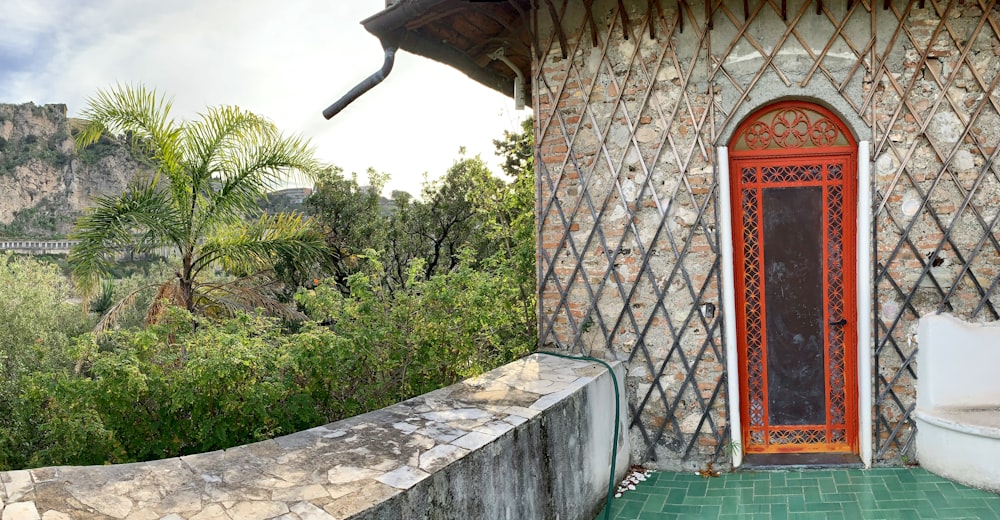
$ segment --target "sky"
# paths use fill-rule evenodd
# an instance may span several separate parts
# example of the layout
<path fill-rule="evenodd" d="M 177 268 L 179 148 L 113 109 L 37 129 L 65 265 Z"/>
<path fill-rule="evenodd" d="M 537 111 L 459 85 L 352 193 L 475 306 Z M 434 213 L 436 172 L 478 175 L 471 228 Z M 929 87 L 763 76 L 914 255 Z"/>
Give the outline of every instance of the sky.
<path fill-rule="evenodd" d="M 40 0 L 0 0 L 0 103 L 67 104 L 69 117 L 77 116 L 97 90 L 119 83 L 144 84 L 173 99 L 173 117 L 188 120 L 208 106 L 235 105 L 270 118 L 284 132 L 310 138 L 319 158 L 358 175 L 363 185 L 368 167 L 391 175 L 385 194 L 398 189 L 418 194 L 426 172 L 432 178 L 442 175 L 458 157 L 461 146 L 469 156 L 478 154 L 498 171 L 492 140 L 501 138 L 504 130 L 516 131 L 527 112 L 516 112 L 512 99 L 479 84 L 448 66 L 405 52 L 398 53 L 391 75 L 329 122 L 320 112 L 381 66 L 384 54 L 378 39 L 365 31 L 359 22 L 384 8 L 384 0 L 241 0 Z"/>

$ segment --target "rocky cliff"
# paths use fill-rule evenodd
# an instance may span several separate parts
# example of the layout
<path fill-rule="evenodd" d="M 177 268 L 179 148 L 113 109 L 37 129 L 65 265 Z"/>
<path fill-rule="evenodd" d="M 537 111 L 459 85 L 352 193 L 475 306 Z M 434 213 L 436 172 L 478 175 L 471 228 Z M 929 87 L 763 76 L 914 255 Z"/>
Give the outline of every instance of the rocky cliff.
<path fill-rule="evenodd" d="M 20 105 L 0 104 L 0 236 L 42 238 L 62 236 L 69 232 L 76 217 L 99 195 L 121 192 L 137 172 L 139 165 L 132 157 L 127 146 L 106 137 L 84 150 L 76 151 L 71 133 L 78 121 L 68 119 L 66 106 L 61 104 L 38 106 L 29 103 Z"/>

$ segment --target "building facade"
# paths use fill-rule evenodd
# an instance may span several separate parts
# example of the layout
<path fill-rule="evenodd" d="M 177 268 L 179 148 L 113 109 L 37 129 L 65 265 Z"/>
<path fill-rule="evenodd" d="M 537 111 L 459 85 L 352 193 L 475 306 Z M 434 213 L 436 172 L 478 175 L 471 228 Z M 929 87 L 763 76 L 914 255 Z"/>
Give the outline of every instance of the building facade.
<path fill-rule="evenodd" d="M 914 458 L 917 321 L 925 313 L 949 312 L 969 321 L 998 320 L 1000 173 L 995 163 L 1000 143 L 1000 10 L 993 1 L 729 0 L 548 0 L 489 2 L 399 0 L 363 23 L 390 48 L 400 47 L 450 63 L 484 84 L 508 91 L 519 74 L 536 115 L 539 346 L 622 361 L 626 366 L 633 462 L 668 469 L 734 464 L 765 454 L 835 454 L 867 464 L 901 464 Z"/>

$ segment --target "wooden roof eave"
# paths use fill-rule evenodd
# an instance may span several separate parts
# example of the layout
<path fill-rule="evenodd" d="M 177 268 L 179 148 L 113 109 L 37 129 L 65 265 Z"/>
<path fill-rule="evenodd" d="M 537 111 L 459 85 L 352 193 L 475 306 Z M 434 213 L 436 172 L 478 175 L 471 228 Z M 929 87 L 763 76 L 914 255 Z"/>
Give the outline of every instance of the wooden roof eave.
<path fill-rule="evenodd" d="M 530 42 L 509 41 L 506 36 L 521 32 L 510 22 L 509 13 L 506 19 L 498 12 L 489 11 L 485 13 L 495 26 L 504 28 L 501 32 L 443 34 L 441 29 L 449 16 L 459 16 L 471 9 L 482 9 L 492 4 L 515 10 L 522 19 L 525 15 L 515 0 L 480 0 L 474 3 L 467 0 L 399 0 L 382 11 L 362 21 L 364 27 L 379 39 L 385 51 L 385 59 L 381 68 L 356 86 L 325 110 L 323 114 L 329 120 L 356 99 L 381 82 L 391 72 L 397 48 L 449 65 L 474 80 L 509 97 L 513 97 L 515 78 L 524 74 L 525 58 L 530 62 L 530 55 L 522 55 L 526 49 L 530 54 Z M 498 61 L 490 54 L 494 41 L 499 53 L 506 50 L 514 62 L 507 60 Z M 530 86 L 524 85 L 525 95 L 530 96 Z M 517 57 L 509 54 L 513 48 Z M 510 67 L 516 67 L 521 70 L 516 72 Z M 523 33 L 514 38 L 524 38 Z M 470 11 L 477 14 L 483 11 Z"/>
<path fill-rule="evenodd" d="M 418 32 L 419 28 L 436 20 L 442 16 L 442 12 L 448 13 L 468 7 L 470 3 L 453 0 L 399 0 L 398 2 L 361 22 L 366 29 L 381 40 L 391 39 L 401 49 L 448 65 L 462 72 L 475 81 L 509 96 L 513 95 L 513 73 L 501 73 L 491 67 L 489 62 L 482 66 L 475 58 L 445 42 L 437 42 L 427 38 Z M 490 3 L 482 2 L 479 7 Z"/>
<path fill-rule="evenodd" d="M 499 73 L 487 66 L 481 66 L 468 55 L 448 45 L 430 41 L 413 32 L 409 32 L 404 35 L 399 47 L 410 52 L 448 65 L 462 72 L 475 81 L 508 96 L 512 96 L 512 79 L 505 75 Z"/>

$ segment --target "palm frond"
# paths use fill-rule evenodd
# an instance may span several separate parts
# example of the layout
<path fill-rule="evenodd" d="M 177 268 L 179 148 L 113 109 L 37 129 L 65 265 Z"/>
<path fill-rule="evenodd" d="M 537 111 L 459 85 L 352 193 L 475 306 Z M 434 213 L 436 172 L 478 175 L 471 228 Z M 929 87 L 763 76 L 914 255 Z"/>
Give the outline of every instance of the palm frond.
<path fill-rule="evenodd" d="M 142 292 L 156 286 L 155 284 L 147 284 L 136 289 L 128 294 L 116 303 L 108 308 L 99 320 L 93 329 L 93 333 L 98 336 L 102 335 L 116 325 L 122 314 L 134 305 L 138 295 Z"/>
<path fill-rule="evenodd" d="M 205 210 L 205 216 L 222 216 L 237 217 L 258 212 L 257 201 L 268 192 L 276 188 L 294 172 L 301 173 L 311 178 L 319 169 L 319 164 L 313 157 L 308 142 L 298 137 L 285 137 L 268 121 L 260 119 L 257 126 L 248 126 L 235 133 L 216 151 L 218 155 L 214 175 L 219 184 Z"/>
<path fill-rule="evenodd" d="M 113 280 L 109 278 L 105 278 L 100 282 L 100 286 L 94 298 L 90 300 L 87 307 L 89 311 L 102 315 L 114 305 L 113 299 L 114 285 Z"/>
<path fill-rule="evenodd" d="M 304 267 L 326 261 L 330 254 L 323 235 L 309 220 L 294 214 L 264 215 L 249 225 L 230 226 L 220 230 L 201 245 L 199 257 L 194 262 L 196 272 L 210 265 L 215 264 L 232 273 L 239 275 L 262 271 L 270 268 L 279 260 L 298 267 Z"/>
<path fill-rule="evenodd" d="M 241 143 L 260 133 L 275 133 L 276 129 L 265 119 L 257 115 L 232 106 L 211 107 L 199 120 L 188 123 L 185 127 L 185 137 L 188 141 L 191 160 L 188 166 L 193 185 L 191 190 L 199 199 L 198 203 L 190 207 L 191 212 L 201 208 L 201 217 L 227 217 L 212 209 L 221 187 L 234 171 L 234 166 L 229 158 L 233 149 L 241 147 Z M 239 201 L 244 205 L 254 204 L 259 195 L 250 194 L 245 201 Z"/>
<path fill-rule="evenodd" d="M 79 241 L 71 250 L 68 258 L 72 277 L 82 295 L 86 298 L 93 294 L 100 280 L 109 271 L 112 255 L 134 245 L 137 235 L 143 233 L 162 240 L 173 241 L 176 235 L 173 207 L 163 193 L 156 189 L 153 181 L 133 184 L 126 192 L 118 196 L 98 197 L 93 207 L 77 220 L 69 238 Z"/>
<path fill-rule="evenodd" d="M 145 318 L 145 325 L 151 325 L 159 323 L 165 315 L 167 310 L 171 306 L 182 307 L 186 307 L 186 299 L 184 293 L 181 289 L 178 279 L 172 278 L 159 286 Z"/>
<path fill-rule="evenodd" d="M 127 133 L 135 145 L 154 161 L 158 169 L 174 170 L 181 161 L 183 155 L 179 142 L 180 127 L 170 118 L 171 102 L 161 95 L 140 85 L 117 85 L 106 90 L 99 90 L 95 96 L 88 99 L 87 107 L 81 112 L 81 116 L 87 123 L 75 138 L 77 146 L 82 148 L 94 143 L 104 134 L 119 136 Z"/>
<path fill-rule="evenodd" d="M 231 316 L 240 312 L 251 313 L 260 310 L 266 314 L 292 321 L 302 321 L 308 318 L 304 314 L 288 304 L 280 302 L 276 297 L 274 289 L 278 284 L 268 272 L 260 272 L 223 283 L 199 283 L 197 287 L 198 307 L 208 314 L 222 314 Z"/>

